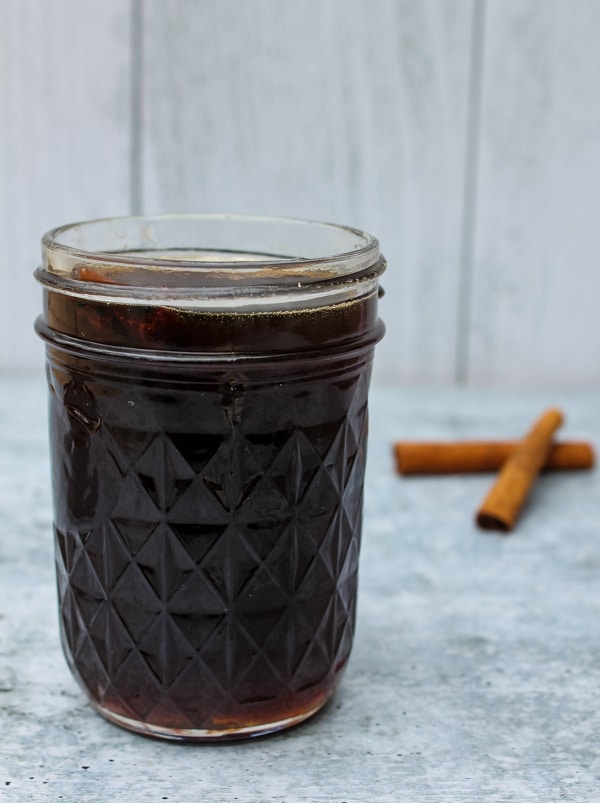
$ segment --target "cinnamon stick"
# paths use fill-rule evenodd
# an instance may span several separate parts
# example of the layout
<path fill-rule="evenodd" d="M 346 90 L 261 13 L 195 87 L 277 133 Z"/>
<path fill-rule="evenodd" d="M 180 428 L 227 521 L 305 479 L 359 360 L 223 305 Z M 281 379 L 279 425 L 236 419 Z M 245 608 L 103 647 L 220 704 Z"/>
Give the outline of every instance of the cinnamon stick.
<path fill-rule="evenodd" d="M 394 443 L 394 450 L 397 472 L 404 475 L 455 474 L 493 472 L 499 470 L 518 445 L 520 441 L 509 440 L 505 441 L 421 442 L 402 441 Z M 575 441 L 552 443 L 548 458 L 543 466 L 543 470 L 583 470 L 592 468 L 595 461 L 594 451 L 590 443 Z"/>
<path fill-rule="evenodd" d="M 507 532 L 511 530 L 520 512 L 532 486 L 539 472 L 547 460 L 551 450 L 553 434 L 563 422 L 562 412 L 557 409 L 550 409 L 539 418 L 526 436 L 518 445 L 504 464 L 496 481 L 476 515 L 477 524 L 483 529 Z"/>

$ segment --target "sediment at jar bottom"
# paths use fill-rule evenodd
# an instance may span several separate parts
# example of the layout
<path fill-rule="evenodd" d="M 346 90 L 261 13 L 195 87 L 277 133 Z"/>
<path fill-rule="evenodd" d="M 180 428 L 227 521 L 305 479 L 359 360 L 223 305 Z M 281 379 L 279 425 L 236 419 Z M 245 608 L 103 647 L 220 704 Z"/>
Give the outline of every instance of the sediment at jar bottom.
<path fill-rule="evenodd" d="M 296 360 L 267 367 L 206 368 L 179 365 L 158 373 L 151 364 L 131 370 L 124 363 L 49 347 L 50 412 L 58 585 L 64 648 L 73 670 L 104 715 L 145 724 L 144 729 L 196 732 L 268 729 L 272 723 L 298 720 L 321 706 L 336 686 L 351 651 L 354 628 L 366 446 L 367 398 L 372 348 L 336 360 L 315 358 L 300 371 Z"/>
<path fill-rule="evenodd" d="M 76 667 L 71 660 L 70 653 L 66 653 L 71 669 L 94 709 L 109 721 L 133 731 L 147 735 L 175 740 L 200 741 L 228 741 L 269 734 L 300 724 L 326 706 L 342 678 L 345 666 L 339 668 L 331 682 L 323 684 L 323 688 L 316 688 L 275 705 L 257 704 L 250 708 L 241 706 L 236 709 L 223 710 L 216 717 L 195 721 L 182 712 L 174 715 L 172 706 L 167 705 L 164 711 L 159 704 L 150 716 L 141 720 L 128 705 L 119 700 L 105 698 L 101 700 L 92 694 L 83 682 Z"/>

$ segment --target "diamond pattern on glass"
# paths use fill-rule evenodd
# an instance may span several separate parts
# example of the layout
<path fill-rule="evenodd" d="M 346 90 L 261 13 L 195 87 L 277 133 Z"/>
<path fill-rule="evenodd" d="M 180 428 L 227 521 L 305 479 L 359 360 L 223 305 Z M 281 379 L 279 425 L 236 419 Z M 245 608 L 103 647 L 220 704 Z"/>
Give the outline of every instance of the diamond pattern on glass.
<path fill-rule="evenodd" d="M 99 466 L 90 508 L 68 507 L 57 493 L 56 554 L 63 640 L 75 672 L 96 702 L 120 715 L 170 728 L 214 729 L 282 719 L 330 692 L 349 656 L 353 635 L 365 459 L 367 372 L 364 365 L 301 383 L 279 384 L 275 396 L 272 382 L 237 387 L 229 382 L 221 392 L 221 404 L 206 404 L 204 390 L 194 385 L 169 387 L 159 395 L 137 389 L 134 411 L 125 402 L 131 394 L 127 378 L 83 383 L 77 379 L 77 394 L 98 412 L 99 426 L 82 431 L 76 415 L 62 416 L 59 400 L 53 401 L 55 437 L 76 440 L 72 455 L 75 462 L 92 453 Z M 72 482 L 72 465 L 56 466 L 63 484 Z"/>

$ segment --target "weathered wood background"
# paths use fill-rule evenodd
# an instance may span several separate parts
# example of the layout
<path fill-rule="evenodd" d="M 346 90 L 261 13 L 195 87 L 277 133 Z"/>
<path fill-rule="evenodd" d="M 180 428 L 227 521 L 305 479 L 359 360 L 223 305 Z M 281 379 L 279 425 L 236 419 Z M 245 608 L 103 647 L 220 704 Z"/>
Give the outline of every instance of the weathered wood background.
<path fill-rule="evenodd" d="M 389 262 L 382 313 L 389 331 L 378 352 L 375 377 L 381 381 L 510 385 L 596 384 L 600 383 L 600 4 L 596 0 L 373 0 L 102 0 L 0 0 L 0 371 L 28 370 L 41 365 L 42 349 L 30 329 L 40 306 L 40 292 L 30 275 L 38 260 L 40 234 L 48 228 L 75 219 L 132 212 L 227 211 L 304 216 L 357 225 L 379 236 Z"/>

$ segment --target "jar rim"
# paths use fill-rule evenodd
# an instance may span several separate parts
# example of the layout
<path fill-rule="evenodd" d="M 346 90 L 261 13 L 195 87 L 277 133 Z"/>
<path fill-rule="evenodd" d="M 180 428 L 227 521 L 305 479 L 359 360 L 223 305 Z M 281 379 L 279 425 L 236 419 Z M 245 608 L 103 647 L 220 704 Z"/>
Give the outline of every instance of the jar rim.
<path fill-rule="evenodd" d="M 82 265 L 92 266 L 102 271 L 104 282 L 111 269 L 119 274 L 119 284 L 148 286 L 155 284 L 158 273 L 163 283 L 166 270 L 171 285 L 190 285 L 192 276 L 202 282 L 218 275 L 218 283 L 229 282 L 254 284 L 271 283 L 275 277 L 278 284 L 300 280 L 304 283 L 355 276 L 376 264 L 380 256 L 378 240 L 371 235 L 354 227 L 297 218 L 230 214 L 182 213 L 101 218 L 62 225 L 49 231 L 42 237 L 42 268 L 45 273 L 74 279 Z M 297 254 L 303 235 L 305 252 Z M 285 248 L 282 238 L 288 238 L 291 244 Z M 196 243 L 188 238 L 195 235 L 201 238 Z M 202 241 L 210 232 L 210 243 Z M 232 236 L 234 227 L 241 231 Z M 247 237 L 247 245 L 240 237 Z"/>
<path fill-rule="evenodd" d="M 64 225 L 49 231 L 42 239 L 42 264 L 35 273 L 37 279 L 48 291 L 107 302 L 114 301 L 130 304 L 171 305 L 187 308 L 218 310 L 253 310 L 325 305 L 351 299 L 373 291 L 385 266 L 377 238 L 356 228 L 296 218 L 225 214 L 181 214 L 103 218 Z"/>

